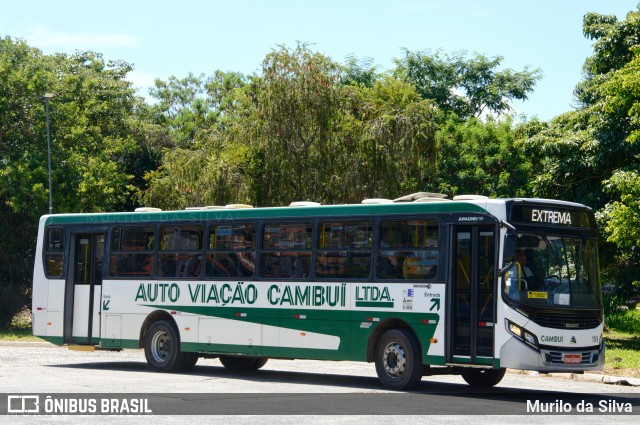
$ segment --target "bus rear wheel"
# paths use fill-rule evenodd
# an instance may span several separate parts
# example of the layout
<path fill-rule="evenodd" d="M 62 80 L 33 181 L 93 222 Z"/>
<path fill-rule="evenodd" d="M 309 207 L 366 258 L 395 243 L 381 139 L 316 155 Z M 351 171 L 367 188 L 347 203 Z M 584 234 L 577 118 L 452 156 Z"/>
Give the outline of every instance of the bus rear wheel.
<path fill-rule="evenodd" d="M 199 358 L 198 353 L 190 352 L 185 352 L 184 354 L 183 352 L 184 358 L 183 364 L 182 366 L 182 370 L 189 371 L 193 370 Z"/>
<path fill-rule="evenodd" d="M 474 369 L 470 368 L 462 371 L 462 377 L 470 386 L 480 388 L 489 388 L 498 384 L 503 378 L 506 372 L 506 368 L 494 369 Z"/>
<path fill-rule="evenodd" d="M 267 362 L 268 358 L 264 357 L 232 356 L 220 356 L 219 358 L 224 367 L 230 370 L 237 371 L 254 371 L 259 369 L 263 367 Z"/>
<path fill-rule="evenodd" d="M 385 332 L 378 342 L 376 350 L 376 356 L 375 361 L 377 374 L 381 382 L 385 387 L 396 390 L 400 390 L 409 389 L 417 385 L 422 376 L 423 366 L 421 359 L 421 352 L 417 342 L 412 333 L 405 329 L 395 329 Z"/>
<path fill-rule="evenodd" d="M 183 369 L 185 365 L 186 353 L 180 352 L 180 344 L 178 334 L 176 330 L 172 324 L 164 320 L 160 320 L 151 325 L 145 336 L 144 342 L 145 356 L 148 363 L 153 369 L 163 372 L 175 372 Z"/>

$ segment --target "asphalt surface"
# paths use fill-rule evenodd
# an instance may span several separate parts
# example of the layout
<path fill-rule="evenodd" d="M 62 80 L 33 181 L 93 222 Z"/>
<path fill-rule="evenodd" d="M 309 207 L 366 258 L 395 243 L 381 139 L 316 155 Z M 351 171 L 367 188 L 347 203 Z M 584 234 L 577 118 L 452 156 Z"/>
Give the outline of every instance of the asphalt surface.
<path fill-rule="evenodd" d="M 77 352 L 45 343 L 4 343 L 0 345 L 0 387 L 5 396 L 13 394 L 39 394 L 43 397 L 99 398 L 111 396 L 148 399 L 154 416 L 91 416 L 91 423 L 186 423 L 193 424 L 218 422 L 231 423 L 367 423 L 413 423 L 426 420 L 430 423 L 467 423 L 472 416 L 474 424 L 497 423 L 511 423 L 517 418 L 533 420 L 537 423 L 610 423 L 611 414 L 615 413 L 615 423 L 640 423 L 640 380 L 591 374 L 577 375 L 562 374 L 508 373 L 496 388 L 481 392 L 472 389 L 458 376 L 425 376 L 415 391 L 399 393 L 387 391 L 377 380 L 374 365 L 365 363 L 270 359 L 265 368 L 253 373 L 232 372 L 222 367 L 217 359 L 201 359 L 193 372 L 166 374 L 152 371 L 147 367 L 143 350 Z M 3 416 L 0 411 L 0 423 L 86 423 L 87 416 Z M 595 414 L 580 414 L 577 410 L 579 403 L 595 406 Z M 551 406 L 553 415 L 527 410 L 531 405 L 534 411 L 537 403 L 541 406 Z M 627 407 L 628 402 L 632 412 L 610 412 L 612 404 L 614 409 Z M 601 402 L 607 415 L 596 412 Z M 567 402 L 572 411 L 560 411 Z"/>

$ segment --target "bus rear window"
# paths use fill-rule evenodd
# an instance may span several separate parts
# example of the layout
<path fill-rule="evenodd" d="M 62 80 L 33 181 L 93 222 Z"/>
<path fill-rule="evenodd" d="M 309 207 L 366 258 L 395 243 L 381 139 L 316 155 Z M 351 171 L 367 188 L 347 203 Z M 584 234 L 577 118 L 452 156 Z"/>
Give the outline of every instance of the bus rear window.
<path fill-rule="evenodd" d="M 44 252 L 45 264 L 45 272 L 48 278 L 57 277 L 61 277 L 63 274 L 64 252 L 64 240 L 65 236 L 64 229 L 59 227 L 49 227 L 46 232 L 45 253 Z"/>

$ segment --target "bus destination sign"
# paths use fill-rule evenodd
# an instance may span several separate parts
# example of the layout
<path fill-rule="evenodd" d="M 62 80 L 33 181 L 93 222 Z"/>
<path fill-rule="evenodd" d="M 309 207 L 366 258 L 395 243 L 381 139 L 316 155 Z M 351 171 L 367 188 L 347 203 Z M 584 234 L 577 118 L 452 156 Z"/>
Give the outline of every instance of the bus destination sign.
<path fill-rule="evenodd" d="M 591 228 L 595 227 L 595 223 L 592 214 L 586 211 L 581 211 L 573 209 L 553 208 L 543 205 L 532 206 L 528 205 L 515 205 L 512 210 L 511 215 L 511 220 L 518 223 L 538 225 L 549 225 L 580 228 Z"/>

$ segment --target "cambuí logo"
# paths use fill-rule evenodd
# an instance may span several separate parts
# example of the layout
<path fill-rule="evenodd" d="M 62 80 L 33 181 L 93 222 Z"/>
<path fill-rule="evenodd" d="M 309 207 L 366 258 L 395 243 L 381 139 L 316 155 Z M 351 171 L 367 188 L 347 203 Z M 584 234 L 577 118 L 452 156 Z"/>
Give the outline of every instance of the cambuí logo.
<path fill-rule="evenodd" d="M 184 296 L 181 300 L 180 286 L 176 283 L 159 284 L 143 283 L 139 284 L 134 301 L 143 303 L 156 302 L 164 303 L 168 302 L 180 304 L 188 303 L 193 304 L 238 305 L 253 305 L 261 298 L 263 302 L 266 293 L 266 302 L 275 306 L 314 306 L 345 307 L 347 302 L 346 283 L 330 285 L 303 285 L 271 284 L 266 291 L 259 291 L 255 284 L 242 282 L 232 283 L 191 283 L 187 284 L 188 297 Z"/>

